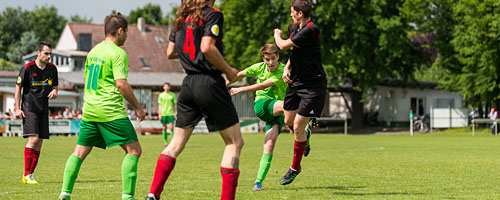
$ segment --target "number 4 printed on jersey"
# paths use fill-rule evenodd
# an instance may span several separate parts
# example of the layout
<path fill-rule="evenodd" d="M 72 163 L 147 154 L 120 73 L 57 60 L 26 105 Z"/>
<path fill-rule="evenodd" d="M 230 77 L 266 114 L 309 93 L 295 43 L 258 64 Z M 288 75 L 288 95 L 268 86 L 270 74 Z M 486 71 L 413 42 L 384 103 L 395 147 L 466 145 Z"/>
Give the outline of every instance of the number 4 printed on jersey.
<path fill-rule="evenodd" d="M 193 30 L 192 27 L 188 27 L 186 31 L 185 43 L 184 44 L 183 53 L 189 53 L 190 55 L 190 59 L 193 60 L 195 59 L 196 48 L 194 44 Z"/>

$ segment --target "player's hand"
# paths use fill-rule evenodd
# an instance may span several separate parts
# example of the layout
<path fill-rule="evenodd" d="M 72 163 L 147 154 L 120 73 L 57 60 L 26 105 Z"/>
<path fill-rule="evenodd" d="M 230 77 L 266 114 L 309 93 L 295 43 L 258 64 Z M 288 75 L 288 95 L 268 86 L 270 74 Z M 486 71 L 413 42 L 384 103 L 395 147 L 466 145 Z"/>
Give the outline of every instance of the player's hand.
<path fill-rule="evenodd" d="M 24 112 L 20 109 L 14 109 L 16 119 L 17 118 L 25 118 L 25 116 Z"/>
<path fill-rule="evenodd" d="M 284 82 L 289 83 L 289 84 L 293 82 L 292 81 L 290 78 L 290 72 L 288 70 L 284 70 L 282 78 Z"/>
<path fill-rule="evenodd" d="M 274 36 L 277 37 L 281 37 L 282 33 L 282 30 L 278 29 L 274 29 Z"/>
<path fill-rule="evenodd" d="M 143 109 L 136 109 L 137 119 L 138 122 L 142 122 L 140 121 L 144 120 L 145 116 L 145 111 L 144 113 Z"/>
<path fill-rule="evenodd" d="M 230 90 L 230 94 L 234 96 L 235 95 L 241 92 L 242 90 L 239 88 L 231 88 Z"/>
<path fill-rule="evenodd" d="M 57 91 L 58 90 L 54 89 L 49 93 L 48 98 L 51 99 L 56 99 L 57 97 Z"/>
<path fill-rule="evenodd" d="M 227 70 L 226 73 L 226 77 L 230 83 L 231 83 L 235 82 L 237 77 L 238 72 L 239 71 L 233 68 L 231 68 Z"/>

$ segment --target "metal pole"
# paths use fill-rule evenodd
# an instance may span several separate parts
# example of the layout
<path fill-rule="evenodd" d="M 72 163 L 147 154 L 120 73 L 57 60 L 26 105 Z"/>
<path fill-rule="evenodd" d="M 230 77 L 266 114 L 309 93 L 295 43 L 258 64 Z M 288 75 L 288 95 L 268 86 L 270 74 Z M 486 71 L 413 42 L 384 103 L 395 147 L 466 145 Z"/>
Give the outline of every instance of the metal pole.
<path fill-rule="evenodd" d="M 346 113 L 344 120 L 344 135 L 347 135 L 347 130 L 348 126 L 347 119 L 347 115 Z"/>
<path fill-rule="evenodd" d="M 413 136 L 413 113 L 411 109 L 410 111 L 410 115 L 409 113 L 410 121 L 410 135 Z"/>
<path fill-rule="evenodd" d="M 472 136 L 476 135 L 474 134 L 475 128 L 474 118 L 473 120 L 472 118 Z"/>

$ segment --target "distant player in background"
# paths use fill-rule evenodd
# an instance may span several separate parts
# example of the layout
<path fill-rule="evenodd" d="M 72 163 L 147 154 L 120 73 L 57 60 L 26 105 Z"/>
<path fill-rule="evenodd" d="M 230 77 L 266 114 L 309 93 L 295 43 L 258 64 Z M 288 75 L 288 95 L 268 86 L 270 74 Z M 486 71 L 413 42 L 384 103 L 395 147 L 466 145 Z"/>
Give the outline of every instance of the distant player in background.
<path fill-rule="evenodd" d="M 236 81 L 244 77 L 257 77 L 256 84 L 237 88 L 230 88 L 231 96 L 241 92 L 252 91 L 256 91 L 256 95 L 254 105 L 254 109 L 257 116 L 262 120 L 266 122 L 266 131 L 264 143 L 264 148 L 257 177 L 253 189 L 255 191 L 260 191 L 262 188 L 262 184 L 269 170 L 273 154 L 275 144 L 278 136 L 282 128 L 284 118 L 283 115 L 283 101 L 285 96 L 285 92 L 288 84 L 283 81 L 282 76 L 285 65 L 279 62 L 279 49 L 273 44 L 265 44 L 261 49 L 262 58 L 264 62 L 257 63 L 250 66 L 244 70 L 239 72 Z"/>
<path fill-rule="evenodd" d="M 173 135 L 173 126 L 175 118 L 177 114 L 176 103 L 176 98 L 175 93 L 171 92 L 170 89 L 170 83 L 166 82 L 163 86 L 164 92 L 161 93 L 158 98 L 158 109 L 159 113 L 158 116 L 163 126 L 162 132 L 164 139 L 164 144 L 167 145 L 168 143 L 168 134 Z M 168 124 L 169 131 L 167 134 L 167 126 Z"/>
<path fill-rule="evenodd" d="M 184 148 L 194 129 L 203 117 L 210 132 L 219 131 L 225 144 L 225 148 L 222 158 L 220 170 L 222 181 L 221 199 L 234 199 L 239 175 L 239 158 L 243 143 L 238 116 L 230 95 L 228 91 L 221 73 L 225 73 L 228 80 L 233 81 L 239 72 L 226 63 L 223 57 L 223 46 L 222 42 L 223 36 L 223 14 L 213 7 L 215 0 L 183 0 L 177 12 L 173 30 L 170 35 L 167 50 L 167 58 L 172 59 L 178 57 L 187 75 L 183 81 L 177 101 L 177 115 L 173 138 L 160 155 L 158 159 L 151 187 L 147 199 L 150 200 L 159 199 L 164 187 L 164 185 L 175 165 L 176 159 Z M 197 181 L 194 177 L 192 181 Z"/>
<path fill-rule="evenodd" d="M 291 16 L 294 22 L 288 27 L 289 39 L 283 40 L 281 37 L 282 31 L 278 29 L 274 29 L 274 36 L 277 46 L 281 49 L 292 49 L 291 54 L 283 73 L 283 80 L 289 84 L 285 96 L 284 105 L 285 123 L 293 130 L 295 135 L 294 152 L 292 165 L 286 174 L 279 182 L 283 185 L 290 184 L 302 170 L 300 163 L 303 155 L 307 156 L 309 152 L 308 139 L 311 133 L 309 129 L 304 131 L 310 119 L 320 117 L 322 112 L 326 96 L 326 86 L 327 82 L 325 73 L 321 63 L 320 40 L 320 28 L 310 20 L 312 6 L 310 0 L 292 0 L 291 4 Z"/>
<path fill-rule="evenodd" d="M 50 43 L 46 41 L 41 41 L 38 46 L 36 60 L 25 64 L 20 70 L 15 90 L 15 108 L 14 106 L 15 118 L 23 118 L 23 137 L 29 139 L 24 149 L 25 170 L 22 182 L 26 184 L 37 184 L 38 182 L 34 179 L 33 174 L 37 165 L 41 149 L 43 143 L 43 139 L 49 139 L 49 121 L 48 117 L 49 111 L 48 100 L 57 98 L 58 75 L 56 66 L 49 62 L 52 55 L 52 48 Z M 21 95 L 21 88 L 23 90 Z"/>
<path fill-rule="evenodd" d="M 111 147 L 119 145 L 126 153 L 122 163 L 122 181 L 123 187 L 122 196 L 122 200 L 127 200 L 134 199 L 138 162 L 142 152 L 135 130 L 128 117 L 124 105 L 124 98 L 136 109 L 137 115 L 137 121 L 143 120 L 145 116 L 144 112 L 133 93 L 131 88 L 127 81 L 128 73 L 128 58 L 127 54 L 121 47 L 127 39 L 128 24 L 127 20 L 120 12 L 106 17 L 105 22 L 105 40 L 93 47 L 88 54 L 85 64 L 85 77 L 84 96 L 83 117 L 77 142 L 74 152 L 68 159 L 65 167 L 62 190 L 59 199 L 69 200 L 82 163 L 94 146 L 101 148 Z"/>

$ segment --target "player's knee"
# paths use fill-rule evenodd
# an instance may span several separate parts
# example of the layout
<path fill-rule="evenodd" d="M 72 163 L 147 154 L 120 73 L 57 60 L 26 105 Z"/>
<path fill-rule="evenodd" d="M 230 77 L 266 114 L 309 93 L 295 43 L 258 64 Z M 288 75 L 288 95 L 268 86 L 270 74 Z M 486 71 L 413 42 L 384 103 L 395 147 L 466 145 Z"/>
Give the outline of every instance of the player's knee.
<path fill-rule="evenodd" d="M 142 148 L 140 146 L 137 148 L 132 149 L 127 153 L 130 154 L 139 158 L 141 156 L 142 152 Z"/>
<path fill-rule="evenodd" d="M 233 144 L 235 145 L 237 149 L 241 150 L 244 145 L 244 141 L 242 137 L 241 138 L 234 141 Z"/>

